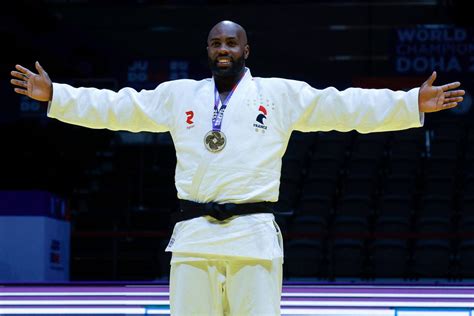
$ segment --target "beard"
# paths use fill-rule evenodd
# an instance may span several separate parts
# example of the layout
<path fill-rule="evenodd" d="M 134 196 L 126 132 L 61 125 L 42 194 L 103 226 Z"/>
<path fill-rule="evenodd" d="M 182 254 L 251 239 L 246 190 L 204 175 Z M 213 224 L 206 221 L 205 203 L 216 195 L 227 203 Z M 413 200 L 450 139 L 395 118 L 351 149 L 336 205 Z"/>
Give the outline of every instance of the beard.
<path fill-rule="evenodd" d="M 214 60 L 208 57 L 208 64 L 210 68 L 212 73 L 214 76 L 225 77 L 229 77 L 236 76 L 241 73 L 241 72 L 245 66 L 245 60 L 243 55 L 239 58 L 238 58 L 234 60 L 231 56 L 231 67 L 225 68 L 221 68 L 217 66 L 217 58 Z"/>

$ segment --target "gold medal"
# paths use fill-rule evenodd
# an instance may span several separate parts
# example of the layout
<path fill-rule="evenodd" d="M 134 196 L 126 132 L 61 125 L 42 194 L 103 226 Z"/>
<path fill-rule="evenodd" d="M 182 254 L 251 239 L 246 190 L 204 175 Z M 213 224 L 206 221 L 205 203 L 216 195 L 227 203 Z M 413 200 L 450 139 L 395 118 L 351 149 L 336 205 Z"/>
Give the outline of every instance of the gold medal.
<path fill-rule="evenodd" d="M 214 153 L 220 152 L 225 146 L 226 144 L 226 138 L 223 132 L 219 131 L 211 130 L 205 135 L 204 139 L 204 143 L 207 150 Z"/>

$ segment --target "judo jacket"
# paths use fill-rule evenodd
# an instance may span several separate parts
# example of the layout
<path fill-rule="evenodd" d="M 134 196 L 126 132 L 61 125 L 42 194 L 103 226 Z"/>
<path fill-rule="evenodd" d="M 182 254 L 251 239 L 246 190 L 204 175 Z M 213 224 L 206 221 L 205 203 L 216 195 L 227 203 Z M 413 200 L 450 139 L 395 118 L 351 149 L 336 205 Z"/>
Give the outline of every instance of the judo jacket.
<path fill-rule="evenodd" d="M 214 102 L 214 79 L 206 79 L 198 81 L 185 79 L 166 82 L 159 85 L 153 90 L 136 91 L 130 88 L 124 88 L 117 92 L 92 88 L 74 88 L 65 84 L 53 83 L 53 98 L 48 110 L 48 116 L 69 123 L 92 128 L 105 128 L 113 130 L 160 132 L 170 132 L 176 149 L 177 159 L 175 182 L 179 198 L 199 202 L 238 203 L 267 201 L 274 202 L 278 200 L 279 185 L 282 160 L 292 131 L 345 131 L 356 130 L 362 133 L 398 130 L 422 126 L 423 118 L 418 109 L 418 87 L 407 92 L 384 89 L 367 89 L 351 88 L 341 91 L 331 87 L 320 90 L 312 87 L 305 82 L 276 78 L 254 78 L 248 69 L 227 105 L 222 123 L 222 132 L 226 135 L 227 143 L 222 152 L 212 153 L 204 147 L 204 135 L 211 130 Z"/>
<path fill-rule="evenodd" d="M 53 98 L 48 107 L 48 116 L 69 123 L 91 128 L 129 131 L 170 132 L 176 149 L 177 161 L 175 180 L 178 198 L 197 202 L 244 203 L 267 201 L 274 202 L 278 200 L 282 160 L 292 131 L 345 131 L 356 130 L 361 133 L 391 131 L 423 126 L 423 117 L 418 108 L 418 87 L 407 91 L 394 91 L 386 89 L 370 89 L 350 88 L 340 91 L 333 87 L 318 90 L 304 82 L 279 78 L 253 78 L 248 67 L 244 76 L 236 88 L 225 110 L 221 130 L 226 135 L 227 143 L 224 149 L 217 153 L 209 152 L 204 145 L 204 137 L 212 128 L 215 86 L 213 78 L 198 81 L 186 79 L 170 81 L 159 84 L 154 90 L 137 91 L 130 88 L 123 88 L 117 92 L 83 87 L 75 88 L 65 84 L 53 83 Z M 210 220 L 202 217 L 181 222 L 177 224 L 167 250 L 176 253 L 218 255 L 236 257 L 257 258 L 266 260 L 283 256 L 281 237 L 272 214 L 255 214 L 241 217 L 224 225 L 217 225 Z"/>

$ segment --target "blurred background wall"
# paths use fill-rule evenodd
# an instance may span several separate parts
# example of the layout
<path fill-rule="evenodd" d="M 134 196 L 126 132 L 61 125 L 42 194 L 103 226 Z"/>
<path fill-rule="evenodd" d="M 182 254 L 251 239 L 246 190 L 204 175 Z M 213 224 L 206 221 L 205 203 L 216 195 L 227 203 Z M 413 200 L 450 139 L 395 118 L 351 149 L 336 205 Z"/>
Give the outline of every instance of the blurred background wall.
<path fill-rule="evenodd" d="M 87 129 L 46 118 L 46 105 L 15 94 L 9 82 L 9 73 L 17 63 L 32 69 L 37 59 L 55 82 L 117 90 L 126 86 L 138 89 L 152 89 L 161 82 L 181 78 L 203 79 L 210 76 L 207 66 L 206 40 L 209 29 L 221 20 L 231 19 L 247 29 L 251 51 L 247 65 L 256 77 L 281 77 L 305 81 L 317 88 L 332 86 L 342 89 L 349 87 L 407 89 L 418 86 L 436 69 L 438 85 L 459 79 L 467 91 L 465 101 L 456 109 L 429 115 L 423 128 L 399 132 L 362 135 L 355 132 L 294 133 L 284 160 L 278 218 L 286 243 L 285 278 L 339 279 L 349 278 L 410 280 L 420 278 L 459 280 L 474 276 L 474 202 L 474 131 L 471 105 L 474 65 L 474 40 L 473 19 L 466 3 L 461 1 L 229 1 L 142 0 L 128 1 L 45 0 L 12 2 L 0 11 L 0 35 L 2 39 L 2 57 L 0 61 L 0 138 L 1 142 L 0 189 L 9 192 L 46 192 L 64 201 L 63 218 L 70 222 L 70 280 L 154 280 L 167 278 L 169 256 L 163 252 L 169 237 L 169 214 L 178 208 L 174 180 L 175 152 L 169 134 L 135 133 Z M 3 209 L 13 209 L 12 201 L 3 200 Z"/>

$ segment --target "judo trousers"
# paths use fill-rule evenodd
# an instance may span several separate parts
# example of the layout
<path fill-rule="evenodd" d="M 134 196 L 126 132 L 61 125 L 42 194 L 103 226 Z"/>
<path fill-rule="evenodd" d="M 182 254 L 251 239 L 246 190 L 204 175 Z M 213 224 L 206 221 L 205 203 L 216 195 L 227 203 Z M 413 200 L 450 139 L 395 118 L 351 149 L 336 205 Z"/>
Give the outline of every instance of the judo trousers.
<path fill-rule="evenodd" d="M 278 258 L 271 260 L 245 260 L 229 259 L 221 260 L 200 258 L 196 261 L 179 261 L 171 264 L 170 283 L 170 307 L 172 316 L 245 316 L 249 315 L 262 316 L 275 316 L 280 315 L 280 305 L 282 286 L 282 259 Z"/>

